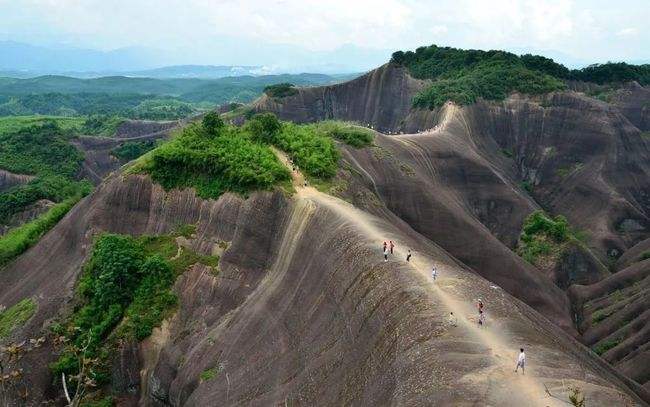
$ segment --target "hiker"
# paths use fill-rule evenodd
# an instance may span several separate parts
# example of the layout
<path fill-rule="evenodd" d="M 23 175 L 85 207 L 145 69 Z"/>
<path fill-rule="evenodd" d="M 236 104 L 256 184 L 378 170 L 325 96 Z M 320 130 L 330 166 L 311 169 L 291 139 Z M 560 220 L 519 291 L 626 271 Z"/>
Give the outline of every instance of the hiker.
<path fill-rule="evenodd" d="M 390 254 L 393 255 L 394 248 L 395 246 L 391 239 L 389 242 L 390 250 Z"/>
<path fill-rule="evenodd" d="M 410 262 L 411 255 L 411 251 L 409 248 L 408 253 L 406 259 L 407 262 Z"/>
<path fill-rule="evenodd" d="M 449 321 L 449 325 L 454 327 L 457 326 L 457 320 L 453 312 L 450 312 L 449 318 L 448 323 Z"/>
<path fill-rule="evenodd" d="M 384 252 L 383 250 L 384 257 L 384 261 L 387 262 L 388 260 L 388 253 L 389 253 L 387 248 L 388 247 L 384 246 Z"/>
<path fill-rule="evenodd" d="M 479 314 L 483 312 L 484 305 L 481 299 L 478 299 L 477 306 L 479 313 Z"/>
<path fill-rule="evenodd" d="M 433 265 L 432 268 L 432 277 L 435 282 L 436 279 L 437 271 L 435 265 Z"/>
<path fill-rule="evenodd" d="M 517 373 L 519 367 L 523 368 L 522 369 L 522 374 L 525 374 L 525 361 L 526 357 L 525 356 L 524 349 L 522 348 L 520 348 L 520 353 L 518 357 L 516 369 L 515 367 L 515 373 Z"/>
<path fill-rule="evenodd" d="M 387 249 L 387 243 L 385 240 L 383 243 L 383 251 L 386 251 Z"/>
<path fill-rule="evenodd" d="M 485 322 L 485 313 L 481 310 L 480 312 L 479 310 L 479 314 L 478 323 L 479 327 L 483 327 Z"/>
<path fill-rule="evenodd" d="M 308 187 L 306 186 L 308 185 L 306 179 L 304 182 L 304 187 Z"/>

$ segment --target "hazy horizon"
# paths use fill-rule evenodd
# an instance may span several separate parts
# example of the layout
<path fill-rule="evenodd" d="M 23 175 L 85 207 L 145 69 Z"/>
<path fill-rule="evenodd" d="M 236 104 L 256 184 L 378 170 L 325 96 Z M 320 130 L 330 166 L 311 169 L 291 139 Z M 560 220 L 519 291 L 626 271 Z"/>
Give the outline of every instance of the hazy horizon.
<path fill-rule="evenodd" d="M 486 2 L 475 0 L 448 1 L 388 0 L 346 2 L 338 0 L 327 2 L 281 0 L 264 2 L 256 0 L 208 2 L 201 0 L 153 2 L 148 0 L 104 2 L 92 0 L 81 3 L 70 0 L 0 0 L 0 45 L 15 50 L 17 44 L 24 48 L 12 58 L 10 52 L 4 50 L 0 70 L 31 70 L 47 72 L 96 71 L 104 66 L 108 72 L 150 69 L 173 65 L 195 65 L 258 66 L 262 73 L 299 72 L 344 73 L 366 71 L 386 62 L 392 52 L 431 44 L 474 49 L 502 49 L 517 53 L 533 53 L 547 56 L 572 68 L 610 61 L 641 63 L 650 61 L 650 34 L 643 28 L 650 15 L 650 8 L 644 1 L 626 0 L 616 3 L 584 0 L 496 1 Z M 54 56 L 49 59 L 40 56 L 49 52 Z"/>

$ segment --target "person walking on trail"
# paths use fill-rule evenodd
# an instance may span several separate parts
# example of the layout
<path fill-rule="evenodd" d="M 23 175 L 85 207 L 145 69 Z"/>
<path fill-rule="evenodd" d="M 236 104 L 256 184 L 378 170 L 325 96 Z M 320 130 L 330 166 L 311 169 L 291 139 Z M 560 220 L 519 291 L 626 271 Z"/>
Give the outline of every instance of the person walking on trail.
<path fill-rule="evenodd" d="M 394 248 L 395 246 L 391 239 L 389 243 L 390 249 L 390 254 L 393 255 Z"/>
<path fill-rule="evenodd" d="M 525 374 L 525 362 L 526 358 L 525 353 L 523 348 L 520 348 L 520 352 L 517 360 L 517 364 L 515 369 L 515 373 L 519 372 L 518 371 L 518 368 L 521 367 L 522 369 L 522 374 Z"/>
<path fill-rule="evenodd" d="M 435 265 L 433 265 L 432 268 L 432 276 L 434 282 L 436 279 L 437 271 Z"/>
<path fill-rule="evenodd" d="M 407 262 L 410 262 L 411 255 L 411 251 L 409 248 L 408 253 L 406 259 Z"/>
<path fill-rule="evenodd" d="M 457 321 L 456 317 L 453 312 L 450 312 L 450 313 L 448 321 L 449 325 L 453 327 L 457 326 Z"/>
<path fill-rule="evenodd" d="M 479 327 L 483 327 L 485 323 L 485 313 L 481 310 L 480 312 L 479 310 L 479 314 L 478 323 Z"/>
<path fill-rule="evenodd" d="M 483 312 L 484 305 L 481 299 L 478 299 L 477 306 L 477 307 L 479 314 Z"/>
<path fill-rule="evenodd" d="M 387 243 L 385 240 L 383 243 L 383 251 L 386 251 L 387 249 Z"/>
<path fill-rule="evenodd" d="M 388 255 L 389 251 L 388 251 L 387 247 L 384 247 L 384 252 L 383 250 L 384 257 L 384 261 L 387 262 L 388 260 Z"/>

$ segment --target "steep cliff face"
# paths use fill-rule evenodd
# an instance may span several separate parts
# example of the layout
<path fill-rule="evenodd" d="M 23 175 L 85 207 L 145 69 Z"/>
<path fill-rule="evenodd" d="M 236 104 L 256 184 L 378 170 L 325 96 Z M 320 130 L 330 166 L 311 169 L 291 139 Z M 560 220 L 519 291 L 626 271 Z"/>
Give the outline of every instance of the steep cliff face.
<path fill-rule="evenodd" d="M 384 132 L 400 128 L 403 120 L 411 109 L 411 101 L 414 95 L 426 86 L 426 82 L 412 78 L 405 68 L 392 64 L 387 64 L 349 82 L 335 85 L 306 88 L 298 88 L 298 94 L 281 98 L 273 98 L 265 95 L 255 102 L 253 106 L 255 111 L 272 111 L 283 119 L 302 123 L 330 119 L 337 119 L 358 122 Z"/>
<path fill-rule="evenodd" d="M 650 234 L 650 146 L 637 129 L 615 108 L 602 102 L 573 93 L 557 93 L 535 101 L 515 96 L 500 104 L 480 103 L 466 109 L 467 122 L 472 138 L 488 156 L 509 155 L 516 170 L 516 179 L 522 183 L 541 206 L 552 213 L 565 215 L 574 226 L 589 233 L 590 240 L 603 260 L 607 254 L 615 257 Z M 491 148 L 490 143 L 496 143 L 497 149 Z"/>
<path fill-rule="evenodd" d="M 27 325 L 13 334 L 12 339 L 35 337 L 65 310 L 94 234 L 104 231 L 133 234 L 166 232 L 180 224 L 195 223 L 198 229 L 189 244 L 207 255 L 221 242 L 228 242 L 216 274 L 197 266 L 183 273 L 174 287 L 181 300 L 176 314 L 142 344 L 124 344 L 114 362 L 112 391 L 121 402 L 151 405 L 269 405 L 284 404 L 333 405 L 430 405 L 435 404 L 560 405 L 545 395 L 545 386 L 555 396 L 566 399 L 569 385 L 578 386 L 592 401 L 609 406 L 623 401 L 635 406 L 644 404 L 631 390 L 644 394 L 533 310 L 464 267 L 451 256 L 399 220 L 371 216 L 339 200 L 308 189 L 289 199 L 279 192 L 254 194 L 247 200 L 228 194 L 215 201 L 200 200 L 191 190 L 166 192 L 143 177 L 113 177 L 103 184 L 36 245 L 1 274 L 0 304 L 10 306 L 28 296 L 38 303 L 37 311 Z M 54 357 L 48 343 L 22 359 L 33 403 L 60 395 L 45 367 Z M 488 329 L 477 328 L 472 301 L 479 296 L 489 305 Z M 522 343 L 530 356 L 525 377 L 514 377 L 511 366 Z M 381 240 L 389 238 L 397 243 L 396 256 L 384 263 L 379 248 Z M 437 265 L 441 277 L 433 286 L 428 275 L 430 264 Z M 402 259 L 408 246 L 415 254 L 410 264 Z M 450 310 L 458 316 L 455 324 L 447 323 Z"/>

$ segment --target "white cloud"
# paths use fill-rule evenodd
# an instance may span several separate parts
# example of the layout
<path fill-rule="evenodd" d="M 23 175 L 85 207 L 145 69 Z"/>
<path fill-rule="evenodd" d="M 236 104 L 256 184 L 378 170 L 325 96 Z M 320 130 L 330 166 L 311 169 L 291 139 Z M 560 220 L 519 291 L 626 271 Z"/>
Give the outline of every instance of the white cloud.
<path fill-rule="evenodd" d="M 627 37 L 634 36 L 638 33 L 638 29 L 634 27 L 629 27 L 620 30 L 616 32 L 616 36 L 621 37 Z"/>
<path fill-rule="evenodd" d="M 332 49 L 346 44 L 385 49 L 405 49 L 433 43 L 474 48 L 515 48 L 552 49 L 589 59 L 606 55 L 615 58 L 634 53 L 641 59 L 650 57 L 650 33 L 634 28 L 644 26 L 650 18 L 650 8 L 645 0 L 622 0 L 611 2 L 582 0 L 254 0 L 0 0 L 0 38 L 40 41 L 45 38 L 86 46 L 108 48 L 139 45 L 151 47 L 207 51 L 221 41 L 240 39 L 243 44 L 285 44 L 316 50 Z M 593 47 L 594 41 L 598 41 L 599 47 Z"/>

